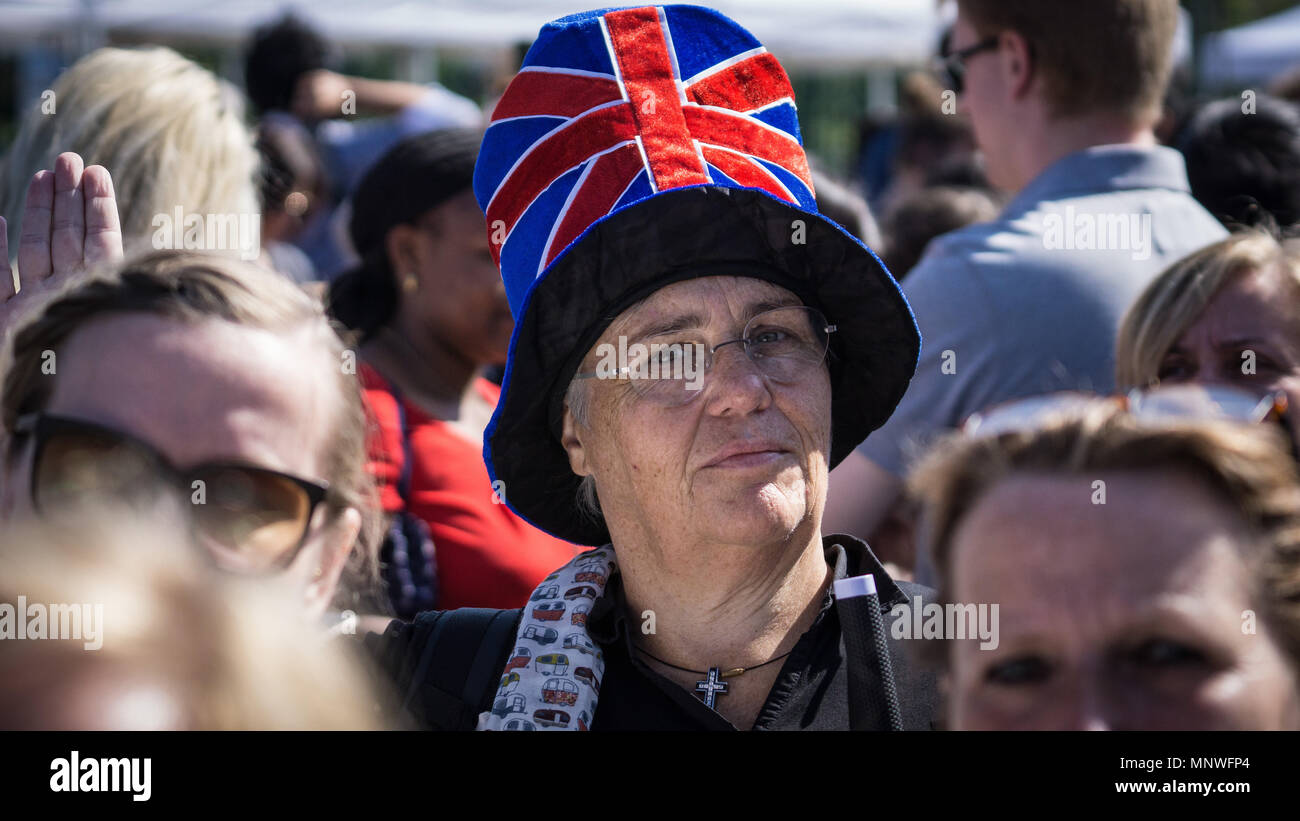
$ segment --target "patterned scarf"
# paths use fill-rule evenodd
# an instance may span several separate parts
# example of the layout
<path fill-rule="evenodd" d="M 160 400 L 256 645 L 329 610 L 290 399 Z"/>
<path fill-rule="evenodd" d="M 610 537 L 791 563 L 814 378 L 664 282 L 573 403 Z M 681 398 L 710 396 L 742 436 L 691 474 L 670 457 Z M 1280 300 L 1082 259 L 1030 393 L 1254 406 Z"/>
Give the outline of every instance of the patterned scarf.
<path fill-rule="evenodd" d="M 605 667 L 603 653 L 588 635 L 585 622 L 617 566 L 612 546 L 608 545 L 578 555 L 542 582 L 529 599 L 520 622 L 514 650 L 504 670 L 491 710 L 480 714 L 477 730 L 588 730 L 596 709 L 598 694 Z"/>

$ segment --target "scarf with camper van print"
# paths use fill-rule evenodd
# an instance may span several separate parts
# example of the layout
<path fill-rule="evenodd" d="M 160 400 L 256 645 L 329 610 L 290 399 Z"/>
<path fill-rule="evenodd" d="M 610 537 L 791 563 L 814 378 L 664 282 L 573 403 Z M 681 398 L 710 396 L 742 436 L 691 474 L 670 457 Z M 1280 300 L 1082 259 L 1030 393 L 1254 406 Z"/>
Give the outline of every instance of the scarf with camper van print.
<path fill-rule="evenodd" d="M 586 632 L 586 619 L 616 567 L 613 549 L 608 545 L 578 555 L 542 582 L 529 599 L 519 624 L 515 647 L 504 670 L 491 710 L 480 714 L 477 730 L 588 730 L 594 715 L 604 667 L 603 653 Z"/>

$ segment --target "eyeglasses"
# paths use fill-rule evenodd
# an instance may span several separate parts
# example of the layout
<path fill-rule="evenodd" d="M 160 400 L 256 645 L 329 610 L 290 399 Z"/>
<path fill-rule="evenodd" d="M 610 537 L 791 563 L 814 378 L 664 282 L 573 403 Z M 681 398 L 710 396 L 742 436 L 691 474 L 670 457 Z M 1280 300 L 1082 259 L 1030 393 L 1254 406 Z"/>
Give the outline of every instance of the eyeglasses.
<path fill-rule="evenodd" d="M 972 57 L 982 52 L 997 49 L 999 42 L 999 36 L 993 35 L 975 44 L 955 52 L 945 53 L 936 58 L 935 69 L 945 83 L 947 87 L 958 95 L 964 94 L 964 80 L 966 73 L 966 62 Z"/>
<path fill-rule="evenodd" d="M 787 306 L 758 313 L 745 324 L 741 337 L 710 346 L 691 333 L 654 335 L 649 339 L 627 344 L 598 346 L 597 352 L 601 357 L 597 371 L 578 373 L 575 378 L 590 379 L 628 380 L 638 398 L 666 407 L 680 406 L 691 401 L 703 392 L 706 376 L 712 369 L 717 351 L 729 345 L 739 344 L 747 357 L 764 377 L 776 383 L 789 384 L 806 379 L 812 368 L 821 364 L 828 353 L 830 334 L 837 330 L 818 309 L 807 306 Z"/>
<path fill-rule="evenodd" d="M 1078 414 L 1101 403 L 1115 403 L 1141 422 L 1159 424 L 1191 419 L 1232 421 L 1246 423 L 1276 422 L 1286 427 L 1287 395 L 1280 392 L 1263 396 L 1235 388 L 1213 385 L 1186 384 L 1143 390 L 1136 389 L 1124 395 L 1104 397 L 1084 393 L 1064 392 L 1011 401 L 969 417 L 962 427 L 963 433 L 982 437 L 1035 429 L 1058 419 Z"/>
<path fill-rule="evenodd" d="M 217 554 L 227 556 L 240 572 L 261 573 L 280 570 L 291 564 L 305 540 L 315 508 L 325 499 L 329 485 L 239 462 L 210 462 L 183 471 L 176 468 L 150 444 L 109 427 L 66 417 L 37 413 L 18 418 L 14 434 L 34 436 L 30 492 L 33 505 L 42 515 L 92 499 L 137 500 L 163 486 L 177 489 L 190 502 L 191 522 L 196 539 Z"/>

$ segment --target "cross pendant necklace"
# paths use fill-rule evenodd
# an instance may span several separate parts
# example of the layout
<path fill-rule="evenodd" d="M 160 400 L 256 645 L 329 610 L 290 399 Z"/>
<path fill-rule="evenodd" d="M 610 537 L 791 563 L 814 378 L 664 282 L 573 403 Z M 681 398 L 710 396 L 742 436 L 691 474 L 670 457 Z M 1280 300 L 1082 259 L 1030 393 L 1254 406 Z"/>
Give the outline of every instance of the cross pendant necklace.
<path fill-rule="evenodd" d="M 640 647 L 636 647 L 637 650 L 651 659 L 667 667 L 681 671 L 706 676 L 706 678 L 696 683 L 695 692 L 702 694 L 701 700 L 711 709 L 715 709 L 717 696 L 728 694 L 730 684 L 722 679 L 741 675 L 748 671 L 763 667 L 785 658 L 793 652 L 793 648 L 789 651 L 768 661 L 750 668 L 736 667 L 724 671 L 717 667 L 712 667 L 705 671 L 695 670 L 674 665 L 659 658 Z"/>
<path fill-rule="evenodd" d="M 729 687 L 729 683 L 719 680 L 730 674 L 738 674 L 744 670 L 738 672 L 734 670 L 723 673 L 716 667 L 712 667 L 707 672 L 707 678 L 696 683 L 696 692 L 703 693 L 702 699 L 707 707 L 714 709 L 717 696 L 727 694 Z"/>

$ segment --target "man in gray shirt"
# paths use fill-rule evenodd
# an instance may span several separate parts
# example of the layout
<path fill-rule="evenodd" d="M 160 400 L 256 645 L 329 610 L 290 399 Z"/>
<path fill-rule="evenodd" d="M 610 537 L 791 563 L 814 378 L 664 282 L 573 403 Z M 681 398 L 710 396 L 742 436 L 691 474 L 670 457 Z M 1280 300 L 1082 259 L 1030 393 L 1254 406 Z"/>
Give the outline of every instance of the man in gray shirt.
<path fill-rule="evenodd" d="M 832 473 L 823 527 L 828 532 L 873 533 L 897 502 L 907 468 L 922 447 L 975 412 L 1008 400 L 1062 389 L 1113 390 L 1114 341 L 1122 314 L 1166 265 L 1225 236 L 1225 230 L 1191 197 L 1183 159 L 1175 150 L 1158 146 L 1153 133 L 1168 77 L 1177 13 L 1177 0 L 1092 0 L 1074 3 L 1044 3 L 1039 0 L 958 0 L 958 14 L 947 59 L 950 86 L 969 115 L 992 182 L 1018 194 L 995 222 L 968 227 L 935 239 L 902 286 L 923 334 L 920 362 L 910 388 L 890 420 Z"/>

